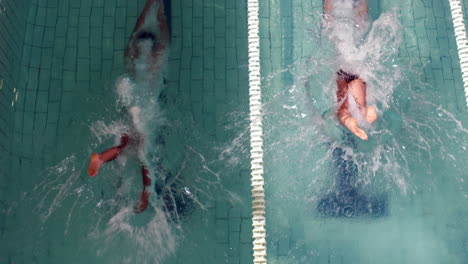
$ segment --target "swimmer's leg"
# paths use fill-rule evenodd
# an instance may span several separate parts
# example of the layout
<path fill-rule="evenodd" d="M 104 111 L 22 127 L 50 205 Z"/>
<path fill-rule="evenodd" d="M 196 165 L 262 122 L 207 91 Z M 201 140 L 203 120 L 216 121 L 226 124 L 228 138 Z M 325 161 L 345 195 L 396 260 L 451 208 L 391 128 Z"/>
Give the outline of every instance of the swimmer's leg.
<path fill-rule="evenodd" d="M 144 211 L 147 208 L 149 199 L 149 195 L 148 188 L 149 188 L 151 184 L 151 180 L 148 176 L 149 172 L 143 164 L 142 167 L 142 172 L 143 188 L 140 199 L 139 203 L 135 206 L 135 213 L 140 213 Z"/>
<path fill-rule="evenodd" d="M 350 93 L 351 93 L 355 100 L 358 105 L 361 112 L 368 122 L 371 123 L 375 122 L 378 117 L 377 114 L 375 107 L 371 106 L 368 107 L 366 103 L 366 84 L 360 79 L 356 79 L 348 83 L 348 88 Z"/>
<path fill-rule="evenodd" d="M 337 113 L 338 118 L 340 122 L 354 134 L 363 140 L 368 140 L 368 137 L 365 131 L 360 128 L 356 119 L 352 117 L 351 113 L 349 112 L 348 108 L 340 108 Z"/>
<path fill-rule="evenodd" d="M 354 134 L 363 140 L 367 140 L 369 138 L 363 129 L 359 128 L 358 123 L 356 119 L 352 117 L 351 113 L 349 111 L 349 105 L 347 96 L 348 94 L 348 90 L 350 87 L 348 83 L 344 80 L 338 76 L 337 80 L 337 84 L 338 88 L 337 93 L 337 97 L 338 101 L 342 103 L 337 112 L 337 116 L 340 122 Z"/>
<path fill-rule="evenodd" d="M 125 148 L 128 143 L 129 139 L 129 135 L 125 134 L 121 136 L 121 141 L 120 145 L 107 150 L 101 153 L 101 154 L 96 153 L 92 153 L 90 163 L 87 170 L 88 174 L 92 177 L 94 177 L 98 172 L 101 165 L 106 162 L 116 159 L 118 155 L 119 155 L 123 148 Z"/>

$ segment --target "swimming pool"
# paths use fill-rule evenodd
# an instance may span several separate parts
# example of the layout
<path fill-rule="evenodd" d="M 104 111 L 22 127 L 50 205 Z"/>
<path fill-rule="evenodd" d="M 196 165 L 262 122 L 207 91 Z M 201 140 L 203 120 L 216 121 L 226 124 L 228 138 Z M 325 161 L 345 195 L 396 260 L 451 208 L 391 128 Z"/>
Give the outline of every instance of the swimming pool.
<path fill-rule="evenodd" d="M 172 40 L 165 89 L 160 99 L 165 121 L 160 124 L 157 157 L 161 181 L 173 200 L 153 198 L 154 207 L 137 216 L 131 212 L 141 184 L 135 159 L 128 155 L 104 168 L 100 175 L 92 179 L 85 173 L 89 154 L 112 145 L 127 121 L 115 91 L 116 81 L 124 72 L 124 47 L 145 1 L 103 0 L 0 0 L 0 31 L 9 37 L 0 38 L 1 171 L 1 233 L 0 262 L 11 263 L 185 263 L 252 263 L 252 249 L 248 112 L 247 13 L 244 1 L 210 0 L 172 1 Z M 331 187 L 329 151 L 341 138 L 332 123 L 319 121 L 330 102 L 323 96 L 314 96 L 320 88 L 333 86 L 332 51 L 327 49 L 321 26 L 322 1 L 261 1 L 260 23 L 265 129 L 265 169 L 267 204 L 268 261 L 272 263 L 462 263 L 468 251 L 466 231 L 467 197 L 466 166 L 461 159 L 466 152 L 467 141 L 465 128 L 468 119 L 448 4 L 443 1 L 369 1 L 372 20 L 400 6 L 396 19 L 401 25 L 401 44 L 393 64 L 402 75 L 395 83 L 394 94 L 378 128 L 372 128 L 377 141 L 359 145 L 360 163 L 381 145 L 385 167 L 376 167 L 377 175 L 385 169 L 392 177 L 366 177 L 367 192 L 388 197 L 388 215 L 384 217 L 359 219 L 317 217 L 316 203 Z M 391 135 L 378 135 L 385 123 L 391 127 Z M 161 204 L 182 206 L 165 214 Z M 425 114 L 433 112 L 434 119 L 425 119 Z M 308 88 L 312 97 L 304 95 Z"/>
<path fill-rule="evenodd" d="M 158 166 L 162 185 L 174 196 L 166 195 L 164 199 L 179 199 L 174 204 L 182 207 L 168 215 L 161 212 L 161 205 L 135 217 L 131 209 L 137 197 L 140 180 L 137 164 L 131 154 L 104 168 L 96 178 L 87 177 L 86 168 L 91 151 L 101 151 L 111 145 L 121 129 L 126 127 L 125 115 L 117 99 L 115 80 L 124 73 L 124 48 L 145 1 L 73 1 L 4 1 L 0 3 L 7 10 L 1 13 L 2 31 L 9 33 L 8 43 L 2 43 L 3 55 L 9 55 L 1 66 L 10 71 L 9 75 L 2 75 L 2 131 L 6 134 L 2 141 L 2 245 L 1 262 L 18 263 L 104 262 L 109 263 L 181 263 L 190 258 L 195 263 L 248 263 L 252 257 L 248 161 L 248 133 L 244 117 L 248 101 L 245 4 L 221 1 L 172 1 L 172 41 L 166 81 L 167 87 L 160 99 L 166 121 L 160 130 Z M 183 199 L 191 201 L 184 204 Z"/>
<path fill-rule="evenodd" d="M 370 79 L 378 77 L 374 87 L 386 88 L 389 81 L 394 88 L 388 109 L 384 102 L 380 106 L 382 123 L 369 127 L 371 138 L 369 143 L 356 142 L 351 149 L 341 131 L 335 130 L 329 108 L 332 103 L 327 97 L 333 96 L 334 80 L 335 54 L 325 34 L 321 20 L 322 6 L 320 1 L 264 1 L 261 16 L 263 76 L 268 80 L 262 89 L 265 99 L 265 172 L 267 211 L 268 261 L 272 263 L 463 263 L 466 258 L 467 244 L 465 217 L 467 213 L 466 162 L 463 157 L 466 152 L 466 105 L 448 3 L 444 1 L 369 1 L 371 18 L 380 31 L 390 32 L 393 27 L 400 28 L 390 40 L 395 47 L 401 41 L 398 51 L 393 51 L 385 42 L 375 41 L 379 35 L 371 30 L 364 41 L 369 49 L 379 47 L 384 54 L 393 54 L 395 58 L 373 63 L 373 70 L 367 75 Z M 336 173 L 336 162 L 340 163 L 335 150 L 346 150 L 345 159 L 357 166 L 358 174 L 354 183 L 362 189 L 362 197 L 375 198 L 385 201 L 384 212 L 377 211 L 377 215 L 360 215 L 357 205 L 350 204 L 351 211 L 334 198 L 337 204 L 325 206 L 337 211 L 323 211 L 320 204 L 325 198 L 335 194 L 342 184 Z M 387 72 L 378 70 L 382 64 L 394 69 Z M 392 16 L 391 20 L 384 20 L 385 15 Z M 372 94 L 372 85 L 367 92 Z"/>

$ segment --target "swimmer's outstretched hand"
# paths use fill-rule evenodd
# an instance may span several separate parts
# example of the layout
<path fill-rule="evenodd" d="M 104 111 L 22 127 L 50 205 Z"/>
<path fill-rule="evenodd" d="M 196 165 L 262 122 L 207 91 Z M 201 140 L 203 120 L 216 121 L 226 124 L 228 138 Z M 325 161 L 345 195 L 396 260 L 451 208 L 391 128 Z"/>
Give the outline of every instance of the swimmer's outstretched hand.
<path fill-rule="evenodd" d="M 363 140 L 368 140 L 368 137 L 365 131 L 360 128 L 356 119 L 351 117 L 350 117 L 345 120 L 344 120 L 343 124 L 354 134 L 358 137 Z"/>
<path fill-rule="evenodd" d="M 129 141 L 129 135 L 125 134 L 121 136 L 121 142 L 119 146 L 111 148 L 101 153 L 101 154 L 96 153 L 92 153 L 90 163 L 87 170 L 88 174 L 92 177 L 94 177 L 98 172 L 102 164 L 109 161 L 116 159 L 120 152 L 125 148 Z"/>
<path fill-rule="evenodd" d="M 92 177 L 96 176 L 98 172 L 100 167 L 104 162 L 98 153 L 92 153 L 90 163 L 87 170 L 88 174 Z"/>

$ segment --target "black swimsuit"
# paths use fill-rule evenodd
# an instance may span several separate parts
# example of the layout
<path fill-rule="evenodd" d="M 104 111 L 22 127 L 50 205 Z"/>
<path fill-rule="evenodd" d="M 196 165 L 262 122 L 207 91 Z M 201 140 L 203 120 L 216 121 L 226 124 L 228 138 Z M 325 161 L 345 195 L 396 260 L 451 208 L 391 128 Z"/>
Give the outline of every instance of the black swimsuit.
<path fill-rule="evenodd" d="M 354 80 L 359 79 L 359 75 L 358 77 L 357 75 L 348 73 L 340 69 L 341 70 L 337 71 L 338 78 L 339 78 L 349 83 L 350 82 Z"/>

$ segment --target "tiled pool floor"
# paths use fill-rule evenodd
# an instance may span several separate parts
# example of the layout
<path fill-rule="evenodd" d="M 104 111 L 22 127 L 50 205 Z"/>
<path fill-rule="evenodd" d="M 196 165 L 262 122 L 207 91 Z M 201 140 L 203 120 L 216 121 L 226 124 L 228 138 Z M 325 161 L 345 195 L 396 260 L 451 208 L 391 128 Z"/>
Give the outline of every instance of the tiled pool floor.
<path fill-rule="evenodd" d="M 13 263 L 30 263 L 34 260 L 53 263 L 78 261 L 67 253 L 87 238 L 75 238 L 80 225 L 71 223 L 70 235 L 63 234 L 63 224 L 40 223 L 37 215 L 30 215 L 34 205 L 25 201 L 24 194 L 30 194 L 36 186 L 46 178 L 48 169 L 68 157 L 76 158 L 79 185 L 100 185 L 107 198 L 115 192 L 112 182 L 106 186 L 102 180 L 93 181 L 86 175 L 85 163 L 91 150 L 105 148 L 105 144 L 98 144 L 89 127 L 97 121 L 109 121 L 121 118 L 116 101 L 115 79 L 126 71 L 123 62 L 125 45 L 145 1 L 99 0 L 42 1 L 34 0 L 30 4 L 17 88 L 18 99 L 14 107 L 14 126 L 11 162 L 13 175 L 7 175 L 8 186 L 4 200 L 13 206 L 3 229 L 2 245 L 9 241 L 9 246 L 3 247 L 1 260 Z M 244 149 L 247 142 L 247 136 L 240 137 L 240 146 L 233 146 L 230 142 L 246 129 L 243 117 L 248 106 L 246 8 L 244 2 L 219 0 L 191 1 L 172 1 L 172 37 L 167 80 L 168 109 L 178 109 L 168 115 L 169 119 L 183 117 L 191 121 L 172 136 L 173 147 L 166 150 L 165 164 L 170 170 L 180 166 L 180 151 L 186 151 L 187 144 L 207 157 L 210 169 L 221 175 L 220 185 L 206 202 L 206 209 L 192 215 L 190 223 L 181 224 L 187 234 L 180 242 L 182 248 L 174 254 L 177 258 L 166 260 L 172 263 L 182 263 L 190 257 L 192 263 L 251 263 L 251 238 L 250 199 L 248 163 L 236 162 L 227 168 L 216 162 L 220 147 Z M 63 200 L 63 207 L 55 212 L 53 219 L 65 217 L 72 211 Z M 247 160 L 248 152 L 234 150 L 239 160 Z M 237 195 L 235 204 L 226 196 L 225 191 Z M 88 261 L 95 262 L 99 254 L 91 251 Z M 39 224 L 47 234 L 33 232 Z M 198 171 L 194 168 L 191 172 L 203 175 L 203 167 Z M 39 249 L 27 245 L 41 244 Z M 95 199 L 91 204 L 97 204 L 100 199 Z M 66 179 L 57 179 L 62 185 Z M 23 204 L 14 202 L 24 200 Z"/>

